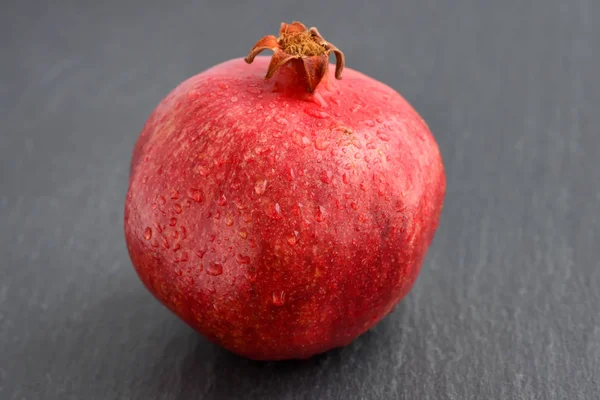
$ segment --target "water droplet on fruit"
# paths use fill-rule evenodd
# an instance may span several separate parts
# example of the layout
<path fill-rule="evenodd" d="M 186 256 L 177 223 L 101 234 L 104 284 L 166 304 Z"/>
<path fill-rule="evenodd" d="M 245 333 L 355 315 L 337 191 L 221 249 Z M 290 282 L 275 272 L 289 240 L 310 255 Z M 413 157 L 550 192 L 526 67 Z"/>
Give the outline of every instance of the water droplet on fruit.
<path fill-rule="evenodd" d="M 177 219 L 174 217 L 170 219 L 170 221 L 169 225 L 172 227 L 176 225 L 177 223 Z"/>
<path fill-rule="evenodd" d="M 251 88 L 246 89 L 247 92 L 251 94 L 255 94 L 256 95 L 262 93 L 262 90 L 258 88 L 254 87 L 249 87 Z"/>
<path fill-rule="evenodd" d="M 287 119 L 280 117 L 276 117 L 275 120 L 278 124 L 285 125 L 289 125 L 289 121 Z"/>
<path fill-rule="evenodd" d="M 232 217 L 228 215 L 225 218 L 225 222 L 226 226 L 232 226 L 234 222 Z"/>
<path fill-rule="evenodd" d="M 291 136 L 292 142 L 298 146 L 303 148 L 308 146 L 311 142 L 309 138 L 303 135 L 303 133 L 297 130 L 293 131 Z"/>
<path fill-rule="evenodd" d="M 177 214 L 181 214 L 182 212 L 182 206 L 179 204 L 175 204 L 174 206 L 174 210 Z"/>
<path fill-rule="evenodd" d="M 322 182 L 326 184 L 330 184 L 331 182 L 332 175 L 331 171 L 322 171 L 320 175 L 320 178 Z"/>
<path fill-rule="evenodd" d="M 225 195 L 223 193 L 218 200 L 218 205 L 221 206 L 225 206 L 227 203 L 227 199 Z"/>
<path fill-rule="evenodd" d="M 223 268 L 222 264 L 214 262 L 210 262 L 206 270 L 208 275 L 214 276 L 218 276 L 222 274 L 223 272 Z"/>
<path fill-rule="evenodd" d="M 235 103 L 239 100 L 238 99 L 236 96 L 232 96 L 234 97 L 231 97 L 230 101 L 233 103 Z"/>
<path fill-rule="evenodd" d="M 295 231 L 293 235 L 288 236 L 287 241 L 288 244 L 293 247 L 294 246 L 296 245 L 297 241 L 297 236 L 298 232 Z"/>
<path fill-rule="evenodd" d="M 207 166 L 201 165 L 197 167 L 197 171 L 199 175 L 205 177 L 209 175 L 210 174 L 210 170 Z"/>
<path fill-rule="evenodd" d="M 201 259 L 203 258 L 207 251 L 207 249 L 201 249 L 196 252 L 196 255 Z"/>
<path fill-rule="evenodd" d="M 149 227 L 147 227 L 144 232 L 144 239 L 146 240 L 150 240 L 152 236 L 152 229 Z"/>
<path fill-rule="evenodd" d="M 218 85 L 221 89 L 227 89 L 228 87 L 228 85 L 223 82 L 219 82 Z"/>
<path fill-rule="evenodd" d="M 251 263 L 251 259 L 249 256 L 241 255 L 243 254 L 238 254 L 236 258 L 236 261 L 239 263 L 237 264 L 246 265 Z"/>
<path fill-rule="evenodd" d="M 280 138 L 284 136 L 284 132 L 283 132 L 279 129 L 272 129 L 271 131 L 271 135 L 275 138 Z"/>
<path fill-rule="evenodd" d="M 325 208 L 321 206 L 317 206 L 315 210 L 315 220 L 318 222 L 322 222 L 325 218 L 326 212 Z"/>
<path fill-rule="evenodd" d="M 303 110 L 306 114 L 315 118 L 321 119 L 326 118 L 331 116 L 327 113 L 316 108 L 310 107 L 308 107 Z"/>
<path fill-rule="evenodd" d="M 286 298 L 286 293 L 283 291 L 274 291 L 272 295 L 272 300 L 274 305 L 277 306 L 282 306 L 285 304 Z"/>
<path fill-rule="evenodd" d="M 315 138 L 315 148 L 318 150 L 325 150 L 330 146 L 330 142 L 327 140 L 321 138 L 317 138 L 316 140 Z"/>
<path fill-rule="evenodd" d="M 254 282 L 256 279 L 257 278 L 257 274 L 255 270 L 250 268 L 249 268 L 245 276 L 249 281 Z"/>
<path fill-rule="evenodd" d="M 269 203 L 266 208 L 265 212 L 269 217 L 273 219 L 278 220 L 282 218 L 280 205 L 277 203 Z"/>
<path fill-rule="evenodd" d="M 377 137 L 381 140 L 386 142 L 390 140 L 390 139 L 389 135 L 381 131 L 377 131 Z"/>
<path fill-rule="evenodd" d="M 201 189 L 194 188 L 189 190 L 189 197 L 194 200 L 194 201 L 199 203 L 203 201 L 204 199 L 204 197 Z"/>
<path fill-rule="evenodd" d="M 255 193 L 259 195 L 262 195 L 266 190 L 268 182 L 267 179 L 258 179 L 255 185 Z"/>

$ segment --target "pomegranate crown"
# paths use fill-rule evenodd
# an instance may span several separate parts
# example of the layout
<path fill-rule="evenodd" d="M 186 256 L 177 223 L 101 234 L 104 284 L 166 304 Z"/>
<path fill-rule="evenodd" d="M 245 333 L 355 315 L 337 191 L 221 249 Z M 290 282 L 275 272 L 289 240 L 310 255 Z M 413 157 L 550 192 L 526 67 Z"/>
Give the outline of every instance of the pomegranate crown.
<path fill-rule="evenodd" d="M 282 22 L 278 39 L 273 35 L 267 35 L 260 39 L 250 51 L 245 60 L 248 64 L 252 63 L 255 57 L 264 50 L 272 50 L 273 54 L 264 79 L 270 79 L 278 69 L 292 60 L 299 60 L 302 64 L 308 84 L 308 91 L 313 92 L 328 72 L 330 53 L 334 52 L 336 59 L 335 79 L 341 79 L 344 66 L 344 54 L 335 46 L 324 39 L 315 27 L 308 29 L 301 22 L 295 21 L 290 24 Z"/>

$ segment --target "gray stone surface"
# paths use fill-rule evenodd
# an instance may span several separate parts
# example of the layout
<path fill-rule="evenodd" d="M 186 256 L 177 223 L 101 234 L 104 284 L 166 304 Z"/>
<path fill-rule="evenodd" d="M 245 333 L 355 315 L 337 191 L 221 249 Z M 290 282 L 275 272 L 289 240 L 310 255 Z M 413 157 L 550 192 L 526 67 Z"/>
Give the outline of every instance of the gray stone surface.
<path fill-rule="evenodd" d="M 94 2 L 2 1 L 0 12 L 0 399 L 600 399 L 600 78 L 600 4 L 597 0 L 411 1 L 339 1 L 331 3 L 279 1 L 268 8 L 225 0 L 199 2 L 120 1 Z M 400 91 L 427 120 L 441 147 L 447 169 L 448 191 L 440 228 L 413 291 L 390 317 L 348 347 L 302 362 L 261 363 L 244 360 L 208 343 L 157 303 L 141 285 L 128 259 L 122 231 L 122 213 L 132 147 L 144 121 L 157 102 L 180 81 L 220 61 L 244 55 L 259 36 L 276 32 L 281 21 L 295 19 L 318 26 L 325 37 L 345 51 L 348 66 L 373 76 Z"/>

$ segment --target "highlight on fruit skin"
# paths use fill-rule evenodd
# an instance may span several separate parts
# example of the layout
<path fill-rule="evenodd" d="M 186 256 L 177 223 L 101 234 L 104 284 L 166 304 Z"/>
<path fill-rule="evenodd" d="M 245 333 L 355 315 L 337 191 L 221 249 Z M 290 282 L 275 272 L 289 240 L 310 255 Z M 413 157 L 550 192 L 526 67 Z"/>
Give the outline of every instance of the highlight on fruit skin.
<path fill-rule="evenodd" d="M 399 93 L 383 83 L 345 66 L 343 54 L 314 30 L 297 22 L 281 25 L 279 37 L 262 38 L 246 58 L 228 60 L 183 81 L 159 102 L 145 123 L 133 150 L 124 217 L 125 238 L 131 261 L 141 282 L 157 300 L 210 341 L 241 356 L 258 360 L 303 359 L 348 344 L 377 324 L 408 294 L 415 282 L 438 225 L 444 202 L 446 179 L 440 150 L 425 121 Z M 336 54 L 336 72 L 328 67 L 327 55 Z M 256 55 L 264 49 L 274 50 L 273 58 Z"/>
<path fill-rule="evenodd" d="M 294 60 L 301 61 L 307 77 L 309 92 L 313 92 L 327 73 L 329 65 L 329 55 L 334 52 L 336 59 L 335 79 L 341 79 L 345 61 L 344 54 L 335 46 L 324 39 L 315 27 L 307 29 L 305 25 L 295 20 L 290 25 L 282 21 L 278 38 L 272 35 L 265 36 L 256 43 L 244 60 L 249 64 L 253 62 L 255 57 L 264 50 L 272 50 L 273 54 L 265 78 L 269 79 L 282 66 Z"/>

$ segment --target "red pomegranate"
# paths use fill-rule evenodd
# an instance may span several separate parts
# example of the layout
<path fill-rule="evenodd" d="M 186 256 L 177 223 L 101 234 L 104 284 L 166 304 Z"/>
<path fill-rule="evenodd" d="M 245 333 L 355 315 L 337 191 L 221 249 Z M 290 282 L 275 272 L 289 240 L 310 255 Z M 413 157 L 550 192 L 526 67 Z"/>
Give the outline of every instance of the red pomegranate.
<path fill-rule="evenodd" d="M 281 25 L 279 37 L 266 36 L 257 43 L 246 59 L 235 59 L 218 65 L 183 82 L 162 100 L 146 122 L 133 152 L 129 189 L 125 206 L 125 235 L 131 260 L 143 284 L 165 306 L 213 342 L 250 359 L 271 360 L 303 358 L 348 344 L 387 315 L 412 287 L 438 224 L 445 193 L 445 175 L 438 147 L 424 120 L 396 91 L 369 77 L 344 67 L 344 55 L 315 30 L 296 22 Z M 255 56 L 265 48 L 274 51 L 273 58 Z M 335 71 L 329 67 L 328 56 L 333 52 L 336 57 Z"/>

